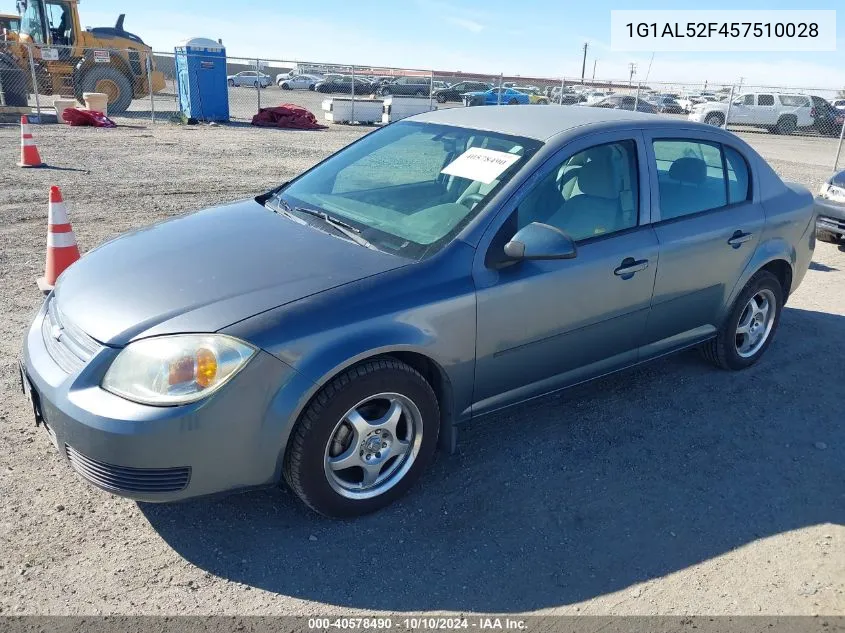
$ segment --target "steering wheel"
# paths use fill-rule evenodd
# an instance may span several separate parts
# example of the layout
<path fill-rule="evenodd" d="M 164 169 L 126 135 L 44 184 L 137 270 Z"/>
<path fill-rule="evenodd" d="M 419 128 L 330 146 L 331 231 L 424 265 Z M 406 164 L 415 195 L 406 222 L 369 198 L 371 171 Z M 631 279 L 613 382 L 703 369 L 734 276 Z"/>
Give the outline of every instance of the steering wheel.
<path fill-rule="evenodd" d="M 482 194 L 477 192 L 468 195 L 459 202 L 463 205 L 471 209 L 477 204 L 483 200 L 486 194 Z"/>

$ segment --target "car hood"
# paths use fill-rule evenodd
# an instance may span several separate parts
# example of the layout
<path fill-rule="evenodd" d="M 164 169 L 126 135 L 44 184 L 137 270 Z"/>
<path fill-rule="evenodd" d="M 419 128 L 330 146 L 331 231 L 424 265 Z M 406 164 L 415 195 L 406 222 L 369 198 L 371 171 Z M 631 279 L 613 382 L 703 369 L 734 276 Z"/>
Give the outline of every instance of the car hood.
<path fill-rule="evenodd" d="M 408 264 L 411 260 L 365 248 L 274 213 L 252 199 L 206 210 L 136 231 L 108 242 L 85 255 L 61 276 L 55 288 L 55 298 L 64 317 L 95 339 L 107 345 L 121 346 L 136 338 L 186 332 L 213 332 L 256 314 L 364 278 Z"/>

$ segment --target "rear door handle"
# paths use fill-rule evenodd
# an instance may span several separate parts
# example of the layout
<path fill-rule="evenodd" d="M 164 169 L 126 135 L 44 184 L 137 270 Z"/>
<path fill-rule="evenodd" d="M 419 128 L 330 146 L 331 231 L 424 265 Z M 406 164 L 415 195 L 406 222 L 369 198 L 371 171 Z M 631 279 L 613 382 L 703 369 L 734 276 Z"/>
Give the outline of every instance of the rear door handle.
<path fill-rule="evenodd" d="M 615 275 L 623 277 L 628 277 L 633 275 L 635 273 L 647 269 L 648 265 L 648 260 L 634 260 L 631 256 L 622 261 L 620 266 L 613 271 Z"/>
<path fill-rule="evenodd" d="M 737 230 L 733 235 L 728 241 L 728 244 L 735 248 L 737 248 L 746 242 L 752 239 L 753 235 L 750 233 L 745 233 L 741 231 Z"/>

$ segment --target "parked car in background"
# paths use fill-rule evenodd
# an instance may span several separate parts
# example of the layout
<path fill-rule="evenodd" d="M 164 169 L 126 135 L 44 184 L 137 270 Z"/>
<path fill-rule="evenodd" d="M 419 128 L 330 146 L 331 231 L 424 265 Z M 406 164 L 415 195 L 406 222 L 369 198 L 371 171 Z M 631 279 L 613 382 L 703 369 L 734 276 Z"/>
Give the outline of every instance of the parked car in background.
<path fill-rule="evenodd" d="M 431 85 L 429 77 L 416 77 L 408 76 L 406 77 L 400 77 L 394 81 L 374 86 L 375 93 L 383 96 L 392 95 L 401 95 L 428 96 L 431 92 Z"/>
<path fill-rule="evenodd" d="M 463 103 L 468 106 L 477 105 L 507 105 L 530 104 L 530 96 L 512 88 L 500 88 L 496 87 L 486 91 L 470 92 L 463 94 Z"/>
<path fill-rule="evenodd" d="M 462 99 L 461 95 L 468 92 L 472 92 L 487 91 L 492 87 L 490 83 L 474 81 L 460 81 L 445 88 L 437 89 L 434 93 L 436 100 L 440 103 L 445 103 L 451 101 L 456 101 L 460 102 Z"/>
<path fill-rule="evenodd" d="M 245 86 L 266 88 L 271 84 L 272 80 L 271 76 L 258 71 L 243 71 L 236 74 L 227 76 L 227 82 L 230 87 L 238 87 Z"/>
<path fill-rule="evenodd" d="M 35 419 L 47 429 L 59 456 L 85 480 L 112 493 L 149 502 L 166 502 L 286 483 L 305 505 L 326 516 L 347 517 L 372 512 L 397 500 L 423 475 L 439 443 L 452 448 L 458 424 L 605 375 L 675 352 L 698 346 L 707 361 L 724 370 L 743 370 L 760 361 L 775 338 L 784 304 L 805 278 L 815 246 L 813 196 L 801 185 L 785 183 L 753 148 L 729 131 L 684 121 L 590 108 L 517 107 L 442 108 L 380 128 L 270 191 L 135 231 L 92 249 L 63 273 L 25 332 L 19 377 Z M 550 432 L 546 421 L 527 422 L 503 432 L 530 460 L 534 434 Z M 790 363 L 789 350 L 816 345 L 819 335 L 795 326 L 782 334 L 793 339 L 764 371 Z M 437 485 L 479 485 L 456 466 L 438 469 Z M 577 416 L 576 395 L 546 402 L 552 416 Z M 31 488 L 56 484 L 53 466 L 28 473 Z M 636 425 L 652 423 L 635 417 L 612 441 L 639 443 Z M 566 445 L 560 442 L 542 464 L 553 469 L 567 462 Z M 686 361 L 669 368 L 677 380 L 698 380 Z M 722 392 L 743 391 L 753 376 L 738 382 L 721 376 Z M 499 490 L 473 492 L 497 504 Z M 416 513 L 411 503 L 385 519 Z M 472 439 L 474 449 L 483 450 L 483 432 Z M 259 498 L 262 513 L 273 499 Z"/>
<path fill-rule="evenodd" d="M 313 91 L 318 83 L 324 80 L 324 78 L 320 76 L 303 74 L 304 75 L 295 75 L 281 80 L 277 79 L 277 84 L 281 90 L 293 90 L 297 89 Z"/>
<path fill-rule="evenodd" d="M 601 91 L 592 91 L 590 92 L 584 93 L 585 99 L 585 104 L 590 105 L 600 102 L 612 93 Z"/>
<path fill-rule="evenodd" d="M 4 29 L 11 33 L 16 33 L 20 31 L 20 16 L 16 14 L 0 14 L 0 35 Z"/>
<path fill-rule="evenodd" d="M 707 102 L 696 105 L 688 118 L 692 121 L 702 122 L 719 127 L 724 124 L 727 116 L 729 124 L 763 128 L 779 134 L 791 134 L 800 128 L 811 127 L 814 123 L 810 98 L 805 95 L 769 92 L 763 93 L 746 93 L 736 97 L 730 105 L 730 114 L 728 115 L 728 102 Z"/>
<path fill-rule="evenodd" d="M 819 240 L 831 243 L 839 243 L 845 235 L 845 170 L 833 174 L 821 187 L 816 202 L 817 219 L 816 224 L 816 235 Z"/>
<path fill-rule="evenodd" d="M 436 91 L 443 90 L 448 88 L 450 84 L 448 82 L 440 80 L 433 80 L 432 83 L 432 90 Z"/>
<path fill-rule="evenodd" d="M 684 114 L 684 109 L 674 98 L 667 96 L 659 96 L 651 102 L 655 107 L 659 113 L 672 114 Z"/>
<path fill-rule="evenodd" d="M 370 95 L 373 91 L 373 86 L 367 81 L 362 78 L 355 77 L 354 82 L 351 76 L 344 75 L 327 78 L 323 81 L 319 82 L 315 85 L 315 91 L 322 93 L 327 93 L 352 94 L 354 85 L 354 93 L 357 95 Z"/>
<path fill-rule="evenodd" d="M 813 126 L 819 134 L 826 136 L 839 136 L 845 119 L 845 111 L 836 109 L 830 102 L 819 96 L 810 96 L 812 103 L 812 107 L 811 114 L 813 118 Z"/>
<path fill-rule="evenodd" d="M 592 104 L 592 107 L 627 110 L 650 114 L 657 114 L 658 111 L 655 105 L 644 99 L 629 95 L 612 95 Z"/>
<path fill-rule="evenodd" d="M 529 96 L 529 102 L 533 104 L 549 104 L 550 100 L 543 92 L 540 88 L 532 86 L 526 87 L 515 86 L 513 89 L 526 94 Z"/>
<path fill-rule="evenodd" d="M 835 108 L 841 110 L 845 110 L 845 98 L 838 98 L 833 101 L 832 104 Z"/>

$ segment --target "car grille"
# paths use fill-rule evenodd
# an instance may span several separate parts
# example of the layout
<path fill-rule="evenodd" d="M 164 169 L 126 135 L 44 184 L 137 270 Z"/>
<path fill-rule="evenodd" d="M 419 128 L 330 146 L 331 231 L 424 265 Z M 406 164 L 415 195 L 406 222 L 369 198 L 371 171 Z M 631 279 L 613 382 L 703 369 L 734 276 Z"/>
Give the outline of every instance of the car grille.
<path fill-rule="evenodd" d="M 72 373 L 83 367 L 102 347 L 100 344 L 64 318 L 57 306 L 55 299 L 51 298 L 42 325 L 42 335 L 47 350 L 52 359 L 67 373 Z"/>
<path fill-rule="evenodd" d="M 94 484 L 106 490 L 117 492 L 154 493 L 174 492 L 182 490 L 187 487 L 191 474 L 191 467 L 183 467 L 152 469 L 134 468 L 111 465 L 85 456 L 66 444 L 65 447 L 68 458 L 73 468 L 82 476 Z"/>

